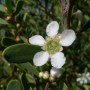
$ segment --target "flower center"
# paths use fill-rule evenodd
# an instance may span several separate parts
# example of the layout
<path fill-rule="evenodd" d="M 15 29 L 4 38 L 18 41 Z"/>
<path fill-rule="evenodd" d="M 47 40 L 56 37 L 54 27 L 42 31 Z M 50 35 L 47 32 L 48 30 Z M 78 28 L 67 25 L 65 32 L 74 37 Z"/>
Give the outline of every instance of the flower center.
<path fill-rule="evenodd" d="M 46 42 L 44 48 L 47 52 L 48 51 L 49 54 L 55 54 L 55 53 L 60 51 L 61 47 L 59 41 L 61 41 L 57 38 L 50 38 L 46 39 Z"/>

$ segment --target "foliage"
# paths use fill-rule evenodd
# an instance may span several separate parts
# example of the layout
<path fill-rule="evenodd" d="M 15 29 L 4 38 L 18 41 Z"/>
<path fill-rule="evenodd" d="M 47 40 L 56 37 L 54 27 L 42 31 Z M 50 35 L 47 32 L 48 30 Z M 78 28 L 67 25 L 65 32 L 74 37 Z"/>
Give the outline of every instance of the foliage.
<path fill-rule="evenodd" d="M 51 21 L 55 20 L 59 22 L 60 27 L 59 32 L 62 32 L 64 28 L 63 21 L 64 16 L 62 7 L 62 3 L 58 0 L 0 0 L 0 90 L 90 90 L 90 81 L 86 84 L 81 84 L 76 81 L 77 78 L 80 73 L 82 74 L 83 73 L 90 72 L 90 44 L 90 0 L 75 0 L 77 1 L 72 0 L 72 2 L 74 2 L 70 19 L 70 28 L 72 28 L 75 32 L 77 36 L 77 37 L 73 45 L 68 48 L 64 48 L 65 55 L 67 59 L 65 64 L 62 68 L 62 73 L 61 77 L 57 78 L 56 77 L 54 81 L 50 81 L 49 79 L 44 79 L 39 77 L 39 72 L 44 71 L 48 71 L 49 73 L 51 68 L 52 67 L 47 64 L 42 67 L 35 67 L 32 61 L 33 57 L 36 52 L 41 51 L 40 47 L 29 44 L 29 38 L 34 35 L 39 34 L 45 37 L 45 31 L 47 24 Z M 78 14 L 78 10 L 80 11 Z"/>

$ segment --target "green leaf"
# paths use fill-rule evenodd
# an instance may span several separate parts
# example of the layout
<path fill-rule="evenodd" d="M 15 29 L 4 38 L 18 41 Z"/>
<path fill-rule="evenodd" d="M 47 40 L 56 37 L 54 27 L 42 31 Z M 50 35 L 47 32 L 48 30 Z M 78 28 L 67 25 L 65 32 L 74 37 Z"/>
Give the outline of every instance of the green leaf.
<path fill-rule="evenodd" d="M 63 86 L 63 90 L 68 90 L 68 88 L 66 84 L 64 82 Z"/>
<path fill-rule="evenodd" d="M 26 78 L 26 73 L 22 73 L 20 77 L 21 82 L 24 90 L 29 90 L 29 86 L 30 87 L 28 82 Z"/>
<path fill-rule="evenodd" d="M 68 88 L 66 84 L 64 82 L 60 81 L 59 82 L 58 88 L 61 90 L 68 90 Z"/>
<path fill-rule="evenodd" d="M 3 55 L 6 60 L 11 63 L 19 63 L 32 62 L 32 60 L 35 54 L 36 53 L 40 51 L 41 51 L 41 47 L 33 45 L 27 44 L 15 44 L 17 45 L 13 45 L 8 47 L 3 51 Z"/>
<path fill-rule="evenodd" d="M 84 90 L 90 90 L 90 86 L 88 85 L 84 85 L 82 86 L 86 89 Z"/>
<path fill-rule="evenodd" d="M 29 74 L 26 73 L 26 79 L 27 79 L 29 83 L 35 83 L 35 81 L 33 77 Z"/>
<path fill-rule="evenodd" d="M 0 11 L 5 12 L 6 10 L 5 11 L 5 6 L 1 4 L 0 5 Z"/>
<path fill-rule="evenodd" d="M 8 24 L 4 19 L 0 18 L 0 24 Z"/>
<path fill-rule="evenodd" d="M 5 0 L 5 4 L 8 10 L 8 13 L 11 14 L 12 14 L 12 7 L 13 9 L 11 0 Z"/>
<path fill-rule="evenodd" d="M 87 31 L 90 27 L 90 20 L 88 20 L 88 21 L 83 27 L 81 31 L 82 32 Z"/>
<path fill-rule="evenodd" d="M 10 75 L 12 70 L 12 68 L 11 68 L 9 63 L 4 60 L 2 61 L 4 61 L 3 70 L 4 70 L 6 74 Z"/>
<path fill-rule="evenodd" d="M 28 62 L 29 63 L 25 63 L 19 64 L 21 68 L 23 68 L 28 71 L 28 72 L 33 74 L 34 75 L 38 76 L 38 72 L 39 73 L 35 67 Z"/>
<path fill-rule="evenodd" d="M 6 47 L 14 44 L 18 44 L 17 43 L 15 40 L 5 37 L 3 39 L 2 37 L 1 44 Z"/>
<path fill-rule="evenodd" d="M 15 11 L 15 14 L 18 14 L 22 8 L 23 7 L 23 3 L 25 3 L 21 0 L 19 0 L 17 3 Z"/>
<path fill-rule="evenodd" d="M 8 84 L 6 90 L 22 90 L 22 88 L 20 82 L 17 80 L 11 80 Z"/>

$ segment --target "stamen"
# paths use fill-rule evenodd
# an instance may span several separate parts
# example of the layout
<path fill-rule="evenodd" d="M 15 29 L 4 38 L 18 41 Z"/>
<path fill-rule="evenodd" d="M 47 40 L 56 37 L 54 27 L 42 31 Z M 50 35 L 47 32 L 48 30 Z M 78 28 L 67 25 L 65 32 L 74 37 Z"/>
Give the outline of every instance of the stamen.
<path fill-rule="evenodd" d="M 59 41 L 61 40 L 57 38 L 48 38 L 46 41 L 45 46 L 43 48 L 47 51 L 48 51 L 49 54 L 55 54 L 57 52 L 61 51 L 62 47 L 61 48 Z"/>

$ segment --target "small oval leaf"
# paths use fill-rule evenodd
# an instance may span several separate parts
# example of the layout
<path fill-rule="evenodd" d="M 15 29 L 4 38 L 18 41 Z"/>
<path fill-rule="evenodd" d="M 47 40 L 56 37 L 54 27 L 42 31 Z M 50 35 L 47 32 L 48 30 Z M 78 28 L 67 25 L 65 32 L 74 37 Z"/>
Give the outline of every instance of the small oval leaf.
<path fill-rule="evenodd" d="M 0 18 L 0 24 L 8 24 L 4 19 Z"/>
<path fill-rule="evenodd" d="M 5 0 L 5 4 L 8 10 L 8 13 L 11 14 L 12 14 L 12 4 L 11 0 Z"/>
<path fill-rule="evenodd" d="M 25 63 L 19 64 L 20 67 L 26 70 L 30 73 L 34 75 L 38 76 L 39 73 L 37 69 L 32 65 L 28 62 L 29 63 Z"/>
<path fill-rule="evenodd" d="M 17 3 L 16 7 L 15 14 L 18 14 L 22 8 L 23 7 L 23 3 L 25 3 L 21 0 L 19 0 Z"/>
<path fill-rule="evenodd" d="M 32 60 L 35 54 L 36 53 L 40 51 L 41 51 L 41 47 L 35 45 L 25 44 L 15 44 L 17 45 L 13 45 L 8 47 L 3 51 L 3 55 L 6 60 L 11 63 L 19 63 L 32 62 Z"/>
<path fill-rule="evenodd" d="M 17 80 L 11 80 L 8 84 L 6 90 L 22 90 L 22 88 L 20 82 Z"/>
<path fill-rule="evenodd" d="M 5 12 L 6 10 L 5 11 L 5 6 L 1 4 L 0 5 L 0 11 Z"/>
<path fill-rule="evenodd" d="M 29 74 L 26 73 L 26 79 L 27 79 L 29 83 L 35 83 L 35 81 L 33 77 Z"/>

